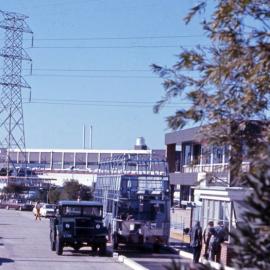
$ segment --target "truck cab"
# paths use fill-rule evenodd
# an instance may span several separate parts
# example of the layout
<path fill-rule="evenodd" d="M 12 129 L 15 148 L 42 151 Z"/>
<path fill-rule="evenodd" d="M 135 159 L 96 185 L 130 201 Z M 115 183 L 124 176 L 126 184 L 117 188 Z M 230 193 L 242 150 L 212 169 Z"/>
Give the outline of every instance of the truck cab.
<path fill-rule="evenodd" d="M 95 253 L 99 248 L 99 254 L 103 256 L 106 252 L 107 230 L 103 225 L 102 212 L 102 204 L 94 201 L 59 201 L 56 207 L 56 216 L 50 219 L 50 234 L 51 250 L 56 252 L 58 255 L 62 255 L 64 247 L 69 246 L 73 248 L 76 251 L 85 246 L 90 246 Z"/>

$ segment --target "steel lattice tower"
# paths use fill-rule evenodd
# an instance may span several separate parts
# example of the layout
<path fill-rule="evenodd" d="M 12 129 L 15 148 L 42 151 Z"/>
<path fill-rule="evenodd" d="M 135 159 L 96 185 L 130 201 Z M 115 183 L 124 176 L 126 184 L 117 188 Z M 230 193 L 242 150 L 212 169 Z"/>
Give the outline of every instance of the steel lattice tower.
<path fill-rule="evenodd" d="M 21 88 L 30 88 L 30 87 L 22 76 L 22 66 L 23 60 L 31 61 L 31 59 L 23 48 L 23 33 L 33 33 L 25 21 L 29 17 L 17 13 L 0 11 L 0 16 L 4 18 L 0 22 L 0 28 L 5 29 L 4 47 L 0 50 L 0 54 L 3 58 L 3 73 L 0 79 L 0 85 L 2 85 L 2 90 L 0 96 L 0 146 L 2 155 L 1 158 L 1 166 L 9 169 L 10 165 L 9 153 L 9 149 L 14 149 L 16 148 L 20 150 L 20 162 L 24 164 L 26 163 L 25 147 L 25 139 L 24 124 L 22 100 L 22 95 Z"/>

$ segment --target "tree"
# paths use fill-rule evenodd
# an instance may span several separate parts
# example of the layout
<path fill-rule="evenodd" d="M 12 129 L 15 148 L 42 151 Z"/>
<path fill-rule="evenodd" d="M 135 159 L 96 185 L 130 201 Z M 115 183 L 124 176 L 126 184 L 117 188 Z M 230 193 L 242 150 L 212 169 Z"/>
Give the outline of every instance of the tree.
<path fill-rule="evenodd" d="M 49 203 L 56 204 L 54 203 L 58 203 L 56 202 L 59 201 L 62 188 L 56 187 L 51 187 L 48 191 L 48 195 Z"/>
<path fill-rule="evenodd" d="M 245 226 L 240 226 L 234 234 L 236 255 L 235 265 L 240 269 L 247 267 L 254 269 L 270 269 L 270 235 L 269 230 L 270 220 L 265 217 L 270 208 L 269 171 L 270 166 L 269 155 L 269 118 L 267 112 L 269 108 L 270 80 L 270 0 L 228 0 L 210 1 L 204 0 L 192 8 L 185 18 L 185 22 L 189 23 L 195 15 L 203 14 L 208 7 L 209 2 L 216 4 L 211 17 L 202 20 L 202 27 L 211 42 L 210 46 L 206 47 L 198 46 L 194 49 L 182 50 L 179 55 L 176 64 L 169 68 L 156 65 L 152 65 L 153 70 L 164 79 L 165 96 L 154 107 L 154 112 L 159 112 L 161 108 L 173 99 L 177 98 L 186 99 L 190 102 L 190 106 L 177 110 L 174 115 L 167 117 L 168 126 L 173 129 L 183 128 L 187 123 L 202 125 L 202 130 L 208 143 L 214 145 L 230 145 L 230 168 L 231 172 L 230 185 L 235 186 L 245 183 L 252 188 L 252 195 L 247 198 L 247 204 L 250 212 L 245 215 Z M 249 173 L 243 173 L 241 169 L 242 157 L 242 149 L 244 145 L 248 146 L 247 156 L 250 160 L 251 168 Z"/>
<path fill-rule="evenodd" d="M 85 200 L 90 200 L 92 197 L 92 193 L 91 188 L 81 184 L 76 180 L 69 180 L 71 181 L 66 181 L 63 186 L 63 189 L 60 195 L 60 199 L 76 200 L 79 198 Z"/>
<path fill-rule="evenodd" d="M 29 188 L 24 186 L 20 184 L 13 183 L 9 183 L 8 185 L 3 188 L 3 192 L 7 194 L 13 194 L 18 195 L 23 192 L 28 190 Z"/>

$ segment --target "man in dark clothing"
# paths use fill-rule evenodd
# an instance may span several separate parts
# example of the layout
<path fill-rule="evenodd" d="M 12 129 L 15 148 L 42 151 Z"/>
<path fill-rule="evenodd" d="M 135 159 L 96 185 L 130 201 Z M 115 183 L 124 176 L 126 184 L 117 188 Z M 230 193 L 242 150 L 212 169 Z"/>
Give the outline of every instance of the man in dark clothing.
<path fill-rule="evenodd" d="M 193 262 L 198 264 L 199 260 L 202 247 L 202 229 L 200 225 L 200 224 L 199 220 L 192 229 L 191 232 L 191 240 L 190 245 L 193 249 Z"/>
<path fill-rule="evenodd" d="M 221 252 L 221 243 L 228 239 L 228 234 L 226 230 L 222 221 L 219 221 L 217 226 L 215 228 L 215 233 L 216 231 L 215 237 L 215 241 L 214 245 L 216 246 L 215 257 L 215 259 L 211 259 L 217 262 L 220 262 Z"/>

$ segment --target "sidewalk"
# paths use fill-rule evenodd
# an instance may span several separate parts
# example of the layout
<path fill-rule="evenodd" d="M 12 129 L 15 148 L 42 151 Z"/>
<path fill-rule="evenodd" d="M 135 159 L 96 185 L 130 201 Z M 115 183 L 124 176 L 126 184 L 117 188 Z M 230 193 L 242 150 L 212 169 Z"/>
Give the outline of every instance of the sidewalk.
<path fill-rule="evenodd" d="M 170 234 L 170 244 L 171 248 L 175 250 L 179 255 L 180 257 L 191 260 L 193 259 L 192 249 L 189 244 L 190 243 L 190 239 L 189 235 L 184 235 L 179 232 L 175 230 L 171 229 Z M 220 269 L 221 265 L 221 264 L 212 261 L 208 261 L 202 257 L 201 256 L 200 261 L 203 264 L 210 264 L 211 267 L 215 269 Z M 225 270 L 234 270 L 234 268 L 226 266 L 223 266 Z"/>

